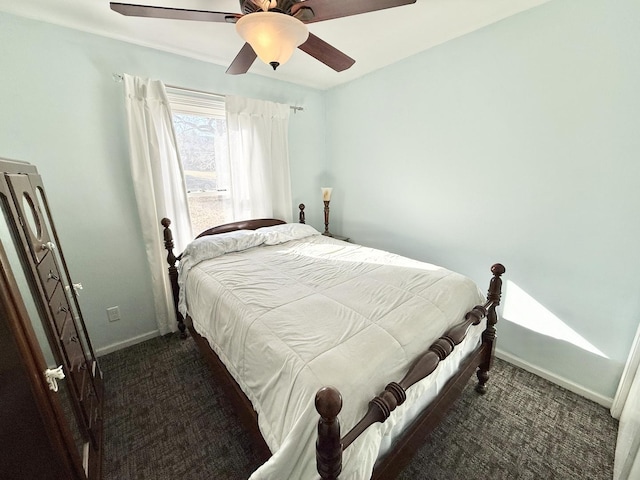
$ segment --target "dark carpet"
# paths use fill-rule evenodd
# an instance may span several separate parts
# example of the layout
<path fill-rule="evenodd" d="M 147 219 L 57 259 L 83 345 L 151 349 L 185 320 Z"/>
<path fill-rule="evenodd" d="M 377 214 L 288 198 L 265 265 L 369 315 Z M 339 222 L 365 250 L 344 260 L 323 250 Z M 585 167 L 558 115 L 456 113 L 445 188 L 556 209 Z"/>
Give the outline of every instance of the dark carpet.
<path fill-rule="evenodd" d="M 204 362 L 191 339 L 181 340 L 175 335 L 159 337 L 100 358 L 105 380 L 105 421 L 104 480 L 147 479 L 239 480 L 247 478 L 258 465 L 249 438 L 238 425 L 228 401 L 215 387 Z M 546 479 L 611 479 L 617 424 L 605 408 L 501 360 L 496 359 L 486 396 L 475 394 L 472 379 L 460 398 L 451 408 L 446 418 L 399 477 L 403 480 Z"/>

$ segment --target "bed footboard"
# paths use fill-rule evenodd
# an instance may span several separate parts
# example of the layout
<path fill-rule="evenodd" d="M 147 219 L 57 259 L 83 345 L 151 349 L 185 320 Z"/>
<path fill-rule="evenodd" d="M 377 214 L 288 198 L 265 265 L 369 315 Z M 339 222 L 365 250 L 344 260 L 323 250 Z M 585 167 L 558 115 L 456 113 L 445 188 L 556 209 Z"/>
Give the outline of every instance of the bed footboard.
<path fill-rule="evenodd" d="M 482 335 L 482 344 L 466 361 L 459 372 L 448 383 L 443 392 L 449 398 L 456 398 L 462 390 L 473 370 L 477 367 L 477 377 L 479 382 L 475 390 L 484 395 L 495 348 L 497 315 L 496 309 L 500 302 L 502 281 L 500 277 L 505 271 L 505 266 L 496 263 L 491 269 L 493 276 L 490 283 L 486 304 L 475 307 L 465 315 L 464 321 L 451 329 L 430 346 L 428 350 L 416 360 L 402 380 L 389 383 L 383 392 L 370 401 L 367 414 L 341 439 L 340 425 L 337 417 L 342 407 L 342 397 L 334 387 L 324 387 L 317 392 L 315 401 L 316 409 L 320 416 L 316 449 L 317 470 L 323 480 L 335 480 L 342 470 L 342 452 L 372 424 L 385 421 L 396 408 L 406 400 L 406 390 L 432 373 L 441 361 L 448 357 L 456 346 L 464 340 L 470 327 L 479 324 L 483 317 L 487 316 L 487 326 Z M 407 435 L 422 439 L 438 424 L 434 421 L 429 421 L 431 416 L 441 417 L 452 401 L 439 401 L 438 397 L 434 402 L 416 422 L 417 427 L 410 430 Z M 384 465 L 374 470 L 374 478 L 389 478 L 389 470 L 398 471 L 402 468 L 418 445 L 415 441 L 410 447 L 411 453 L 401 456 L 395 455 L 388 459 L 388 463 L 394 463 L 393 468 Z M 410 443 L 404 438 L 404 444 Z M 380 471 L 386 472 L 379 476 Z"/>

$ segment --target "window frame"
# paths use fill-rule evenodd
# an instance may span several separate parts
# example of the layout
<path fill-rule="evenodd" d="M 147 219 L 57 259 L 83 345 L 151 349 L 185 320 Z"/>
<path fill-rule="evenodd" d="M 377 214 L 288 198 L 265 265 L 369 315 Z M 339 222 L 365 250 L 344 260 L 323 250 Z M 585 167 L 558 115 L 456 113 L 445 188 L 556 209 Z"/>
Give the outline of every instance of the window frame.
<path fill-rule="evenodd" d="M 175 114 L 181 114 L 216 118 L 226 121 L 225 97 L 221 95 L 194 90 L 165 86 L 167 97 L 170 107 L 173 123 Z M 217 223 L 205 225 L 197 220 L 197 212 L 194 212 L 194 200 L 195 194 L 186 188 L 186 177 L 182 152 L 177 144 L 178 154 L 181 163 L 180 167 L 185 185 L 189 207 L 190 220 L 194 234 L 221 223 L 227 223 L 233 221 L 233 212 L 229 205 L 220 209 L 215 209 L 219 214 Z M 224 167 L 224 160 L 228 162 L 228 158 L 216 158 L 216 166 L 215 171 L 217 177 L 228 175 L 228 165 Z M 222 202 L 230 201 L 230 190 L 228 185 L 226 189 L 217 189 L 219 196 L 228 197 Z M 224 147 L 228 154 L 228 145 Z M 177 142 L 177 135 L 174 130 Z M 231 183 L 227 181 L 222 183 Z"/>

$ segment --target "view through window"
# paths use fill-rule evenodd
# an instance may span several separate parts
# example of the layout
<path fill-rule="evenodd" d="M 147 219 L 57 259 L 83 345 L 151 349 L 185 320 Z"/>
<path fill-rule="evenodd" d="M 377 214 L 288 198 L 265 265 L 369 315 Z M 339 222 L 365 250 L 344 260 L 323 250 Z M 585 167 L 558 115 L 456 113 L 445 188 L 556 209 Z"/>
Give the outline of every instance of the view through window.
<path fill-rule="evenodd" d="M 220 96 L 171 88 L 166 88 L 171 106 L 177 145 L 183 166 L 193 233 L 197 234 L 213 226 L 233 221 L 229 186 L 228 147 L 224 101 Z"/>

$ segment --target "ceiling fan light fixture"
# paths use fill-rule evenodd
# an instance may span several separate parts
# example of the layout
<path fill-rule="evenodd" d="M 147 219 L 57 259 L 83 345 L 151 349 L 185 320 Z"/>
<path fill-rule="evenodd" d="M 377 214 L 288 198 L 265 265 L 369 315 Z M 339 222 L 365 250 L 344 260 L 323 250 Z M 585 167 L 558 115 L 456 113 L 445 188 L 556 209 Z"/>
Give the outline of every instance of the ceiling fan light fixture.
<path fill-rule="evenodd" d="M 309 33 L 307 27 L 299 20 L 286 14 L 275 12 L 255 12 L 241 17 L 236 24 L 236 29 L 239 34 L 253 49 L 260 60 L 270 65 L 274 68 L 287 62 L 296 48 L 307 40 Z"/>

